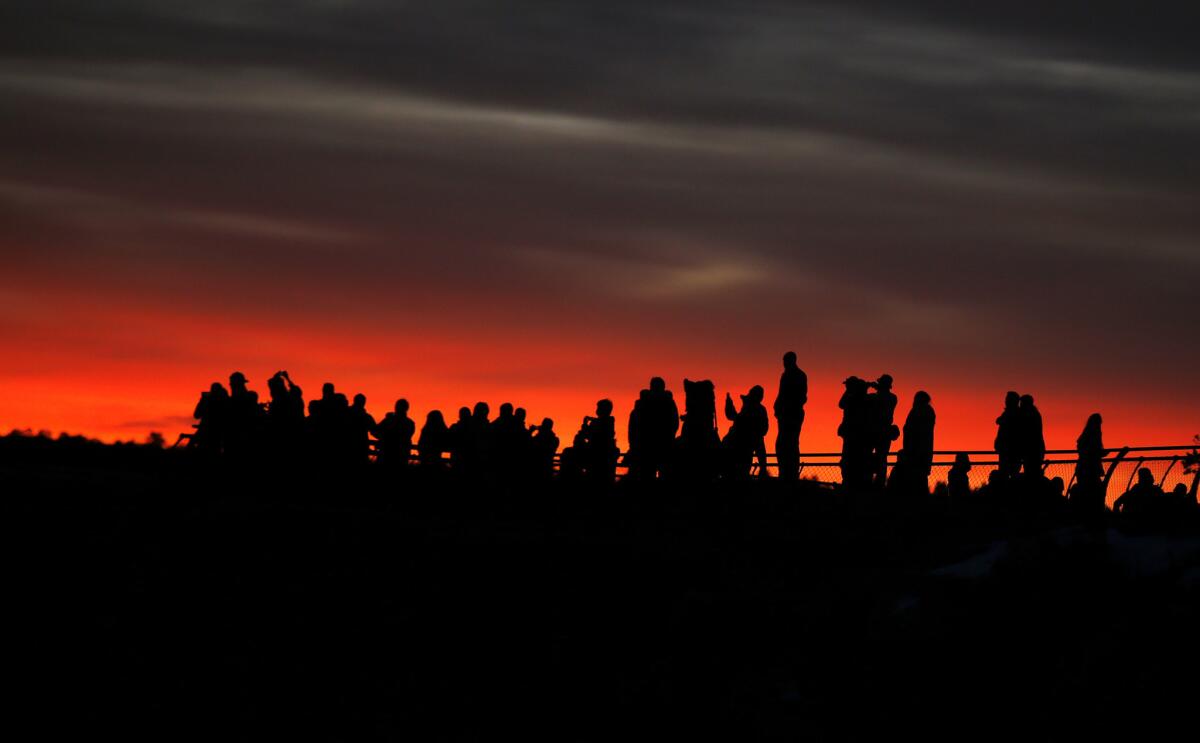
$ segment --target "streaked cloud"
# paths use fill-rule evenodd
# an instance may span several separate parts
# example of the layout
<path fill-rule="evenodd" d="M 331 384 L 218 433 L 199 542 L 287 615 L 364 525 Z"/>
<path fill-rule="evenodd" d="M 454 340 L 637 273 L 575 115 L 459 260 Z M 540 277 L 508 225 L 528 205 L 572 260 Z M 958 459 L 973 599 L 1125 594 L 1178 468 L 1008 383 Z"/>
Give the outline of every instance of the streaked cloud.
<path fill-rule="evenodd" d="M 1200 363 L 1185 322 L 1200 313 L 1200 185 L 1193 163 L 1200 160 L 1200 56 L 1191 37 L 1200 17 L 1196 6 L 1139 11 L 1128 4 L 1089 2 L 1085 18 L 1052 3 L 858 0 L 780 4 L 657 2 L 211 2 L 7 2 L 0 34 L 0 293 L 6 309 L 0 343 L 114 348 L 123 357 L 157 353 L 194 365 L 225 343 L 267 354 L 313 341 L 338 352 L 354 372 L 391 373 L 400 362 L 372 346 L 354 354 L 335 340 L 444 338 L 446 359 L 515 336 L 548 344 L 578 330 L 636 347 L 771 349 L 803 328 L 805 342 L 834 354 L 916 358 L 948 380 L 1041 374 L 1051 358 L 1056 375 L 1107 389 L 1134 381 L 1171 391 Z M 591 369 L 585 350 L 559 368 L 536 358 L 489 370 L 455 369 L 462 379 L 547 379 L 546 369 Z M 173 338 L 167 355 L 149 338 L 154 310 L 206 333 L 203 352 L 183 353 L 189 338 Z M 93 309 L 106 301 L 135 308 L 103 319 Z M 33 320 L 18 314 L 40 300 L 46 309 Z M 250 327 L 215 329 L 229 318 L 243 318 Z M 1168 347 L 1172 362 L 1146 365 Z M 271 345 L 284 328 L 300 336 Z"/>

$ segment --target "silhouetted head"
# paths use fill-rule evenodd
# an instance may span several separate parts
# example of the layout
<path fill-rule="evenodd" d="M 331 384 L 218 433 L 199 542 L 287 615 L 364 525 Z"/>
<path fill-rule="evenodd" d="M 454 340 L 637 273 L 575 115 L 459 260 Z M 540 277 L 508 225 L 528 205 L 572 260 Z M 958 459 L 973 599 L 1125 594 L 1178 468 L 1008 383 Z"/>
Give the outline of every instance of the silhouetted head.
<path fill-rule="evenodd" d="M 893 385 L 893 379 L 891 375 L 887 374 L 883 374 L 877 379 L 876 384 L 877 388 L 883 390 L 890 390 Z"/>
<path fill-rule="evenodd" d="M 330 382 L 325 382 L 322 387 L 322 397 L 326 399 L 330 399 L 335 396 L 336 392 L 334 384 Z"/>
<path fill-rule="evenodd" d="M 353 401 L 353 407 L 360 409 L 365 409 L 366 401 L 366 397 L 364 393 L 359 393 L 354 396 Z"/>
<path fill-rule="evenodd" d="M 1030 394 L 1026 394 L 1019 397 L 1019 404 L 1021 408 L 1026 409 L 1032 408 L 1034 404 L 1034 398 Z"/>
<path fill-rule="evenodd" d="M 548 418 L 544 418 L 540 425 L 540 429 L 543 433 L 547 433 L 552 432 L 554 423 L 552 419 Z"/>
<path fill-rule="evenodd" d="M 512 403 L 506 402 L 501 404 L 499 411 L 499 417 L 507 419 L 513 416 L 514 410 Z"/>
<path fill-rule="evenodd" d="M 761 403 L 765 393 L 763 387 L 759 385 L 754 385 L 748 392 L 745 399 L 755 403 Z"/>
<path fill-rule="evenodd" d="M 926 391 L 920 390 L 914 396 L 914 406 L 927 406 L 931 404 L 931 397 Z"/>
<path fill-rule="evenodd" d="M 783 366 L 788 369 L 796 367 L 797 363 L 797 354 L 793 351 L 787 351 L 782 358 Z"/>
<path fill-rule="evenodd" d="M 864 392 L 867 388 L 867 383 L 856 376 L 850 376 L 842 382 L 849 392 Z"/>
<path fill-rule="evenodd" d="M 613 403 L 607 399 L 598 400 L 596 407 L 596 417 L 606 417 L 611 416 L 613 409 Z"/>
<path fill-rule="evenodd" d="M 665 391 L 666 387 L 665 380 L 660 377 L 652 377 L 649 384 L 649 389 L 654 392 L 659 393 Z"/>
<path fill-rule="evenodd" d="M 525 408 L 521 407 L 517 407 L 514 411 L 514 417 L 523 427 L 527 417 L 527 412 Z"/>
<path fill-rule="evenodd" d="M 394 411 L 397 416 L 402 417 L 407 416 L 410 406 L 408 400 L 401 398 L 394 403 Z"/>
<path fill-rule="evenodd" d="M 1137 474 L 1138 484 L 1150 485 L 1154 485 L 1154 477 L 1152 472 L 1148 467 L 1143 467 L 1139 469 Z"/>
<path fill-rule="evenodd" d="M 960 470 L 966 471 L 971 469 L 971 464 L 969 456 L 966 452 L 960 452 L 956 454 L 954 466 Z"/>
<path fill-rule="evenodd" d="M 445 427 L 445 423 L 443 413 L 439 410 L 434 410 L 428 412 L 425 424 L 427 426 L 433 425 L 432 426 L 440 428 Z"/>
<path fill-rule="evenodd" d="M 236 371 L 230 375 L 229 380 L 231 389 L 236 390 L 245 389 L 247 382 L 245 375 L 241 371 Z"/>
<path fill-rule="evenodd" d="M 473 417 L 480 420 L 487 420 L 490 413 L 490 408 L 487 403 L 482 401 L 475 404 L 473 412 Z"/>
<path fill-rule="evenodd" d="M 471 417 L 471 408 L 464 406 L 460 407 L 458 416 L 460 421 L 468 421 Z"/>
<path fill-rule="evenodd" d="M 1188 494 L 1188 490 L 1186 485 L 1182 482 L 1176 484 L 1172 491 L 1172 495 L 1182 497 L 1186 497 Z"/>
<path fill-rule="evenodd" d="M 1050 491 L 1059 496 L 1062 496 L 1065 490 L 1065 483 L 1062 477 L 1056 476 L 1050 480 Z"/>
<path fill-rule="evenodd" d="M 209 393 L 213 396 L 227 396 L 227 391 L 222 384 L 218 382 L 214 382 L 210 387 Z"/>
<path fill-rule="evenodd" d="M 1005 408 L 1017 408 L 1020 398 L 1019 392 L 1014 391 L 1010 391 L 1006 393 L 1005 400 Z"/>
<path fill-rule="evenodd" d="M 1102 416 L 1098 413 L 1093 413 L 1088 417 L 1085 427 L 1085 431 L 1093 431 L 1097 432 L 1100 431 L 1102 423 Z"/>
<path fill-rule="evenodd" d="M 335 403 L 340 407 L 348 407 L 349 404 L 346 396 L 342 393 L 336 393 L 333 398 Z"/>

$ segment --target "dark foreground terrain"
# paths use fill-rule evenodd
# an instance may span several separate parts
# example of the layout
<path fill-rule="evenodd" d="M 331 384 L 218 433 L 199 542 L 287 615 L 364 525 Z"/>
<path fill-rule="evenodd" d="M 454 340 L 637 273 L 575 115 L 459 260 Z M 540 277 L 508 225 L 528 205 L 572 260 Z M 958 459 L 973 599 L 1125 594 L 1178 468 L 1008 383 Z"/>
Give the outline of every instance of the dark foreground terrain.
<path fill-rule="evenodd" d="M 511 491 L 381 478 L 258 477 L 200 468 L 167 458 L 114 465 L 6 461 L 0 472 L 11 532 L 19 709 L 33 716 L 42 739 L 83 731 L 104 738 L 307 739 L 862 739 L 879 730 L 900 737 L 1071 739 L 1126 730 L 1139 736 L 1181 720 L 1185 738 L 1193 734 L 1200 673 L 1200 542 L 1191 523 L 1137 530 L 1110 521 L 1081 526 L 1053 504 L 1000 504 L 939 499 L 905 504 L 805 487 L 785 490 L 768 483 L 693 492 L 548 488 Z"/>

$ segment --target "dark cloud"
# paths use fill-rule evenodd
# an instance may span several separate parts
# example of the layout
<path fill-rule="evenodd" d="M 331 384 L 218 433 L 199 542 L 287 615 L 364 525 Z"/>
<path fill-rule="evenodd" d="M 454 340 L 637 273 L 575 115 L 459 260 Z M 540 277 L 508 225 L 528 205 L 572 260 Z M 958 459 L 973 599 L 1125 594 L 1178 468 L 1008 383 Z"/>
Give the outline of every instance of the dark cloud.
<path fill-rule="evenodd" d="M 216 298 L 247 313 L 294 307 L 297 315 L 333 312 L 383 326 L 424 311 L 447 325 L 477 319 L 482 301 L 495 328 L 611 323 L 657 333 L 762 345 L 800 325 L 816 344 L 855 342 L 891 353 L 918 352 L 967 372 L 1052 358 L 1069 372 L 1146 373 L 1175 384 L 1200 361 L 1200 351 L 1178 340 L 1197 309 L 1200 136 L 1200 56 L 1188 35 L 1198 19 L 1194 4 L 1137 10 L 1127 4 L 894 2 L 730 3 L 237 2 L 115 2 L 6 3 L 0 31 L 0 200 L 6 265 L 204 308 Z M 1138 360 L 1166 347 L 1180 360 L 1146 372 Z"/>

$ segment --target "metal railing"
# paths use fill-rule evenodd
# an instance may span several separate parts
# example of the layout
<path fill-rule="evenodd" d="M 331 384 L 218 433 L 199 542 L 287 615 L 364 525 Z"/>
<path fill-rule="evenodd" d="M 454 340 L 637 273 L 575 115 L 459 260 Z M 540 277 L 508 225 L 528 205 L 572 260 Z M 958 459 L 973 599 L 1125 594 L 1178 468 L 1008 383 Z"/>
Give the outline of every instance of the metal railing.
<path fill-rule="evenodd" d="M 1105 473 L 1106 501 L 1109 505 L 1132 485 L 1138 470 L 1144 467 L 1149 468 L 1159 486 L 1168 492 L 1182 482 L 1194 496 L 1200 486 L 1200 472 L 1188 473 L 1182 462 L 1190 455 L 1195 456 L 1198 447 L 1194 444 L 1182 445 L 1126 447 L 1111 451 L 1101 460 Z M 947 481 L 949 471 L 958 455 L 984 458 L 971 461 L 968 479 L 972 488 L 978 488 L 987 483 L 991 474 L 1000 465 L 993 450 L 940 450 L 933 452 L 934 458 L 929 479 L 931 484 Z M 840 452 L 801 452 L 800 457 L 800 478 L 831 484 L 841 484 Z M 1043 473 L 1047 478 L 1062 477 L 1065 492 L 1069 490 L 1075 479 L 1075 469 L 1079 461 L 1076 450 L 1059 449 L 1045 451 Z M 778 462 L 776 453 L 767 453 L 765 457 L 765 473 L 760 471 L 758 462 L 754 463 L 751 475 L 778 477 Z M 620 479 L 627 473 L 626 452 L 619 452 L 615 475 Z M 181 433 L 173 447 L 189 446 L 195 441 L 192 433 Z M 894 451 L 888 454 L 888 470 L 895 465 L 898 452 Z M 418 454 L 415 445 L 410 452 L 410 464 L 418 463 Z M 555 453 L 552 465 L 557 472 L 561 462 L 561 453 Z M 378 441 L 370 440 L 371 456 L 375 457 Z M 449 465 L 449 452 L 443 452 L 442 461 Z"/>
<path fill-rule="evenodd" d="M 1194 494 L 1200 481 L 1200 473 L 1191 474 L 1185 471 L 1183 460 L 1196 451 L 1196 445 L 1126 447 L 1120 450 L 1111 450 L 1102 460 L 1106 478 L 1106 500 L 1109 504 L 1130 487 L 1140 467 L 1148 467 L 1154 474 L 1156 482 L 1168 492 L 1181 482 Z M 990 450 L 940 450 L 935 452 L 929 483 L 947 482 L 949 470 L 959 454 L 983 458 L 978 460 L 972 459 L 968 479 L 973 489 L 986 484 L 991 474 L 999 465 L 995 452 Z M 801 452 L 800 457 L 800 478 L 826 483 L 841 484 L 840 452 Z M 1047 478 L 1061 477 L 1066 492 L 1074 482 L 1078 458 L 1076 450 L 1047 450 L 1042 471 Z M 767 453 L 765 458 L 767 477 L 778 477 L 777 454 Z M 616 468 L 618 480 L 627 473 L 626 452 L 620 452 Z M 896 463 L 897 451 L 888 454 L 888 470 Z M 558 471 L 561 454 L 556 454 L 553 459 L 553 467 Z M 760 475 L 757 461 L 751 475 Z M 417 463 L 415 446 L 410 461 Z M 448 454 L 443 454 L 443 460 L 448 463 Z"/>

